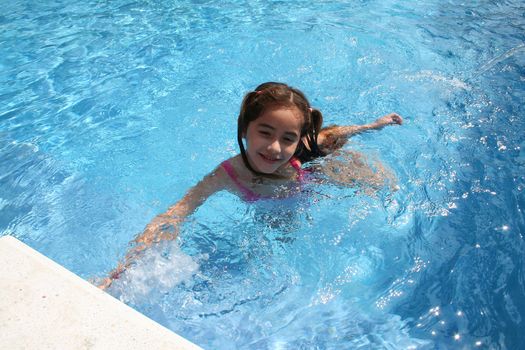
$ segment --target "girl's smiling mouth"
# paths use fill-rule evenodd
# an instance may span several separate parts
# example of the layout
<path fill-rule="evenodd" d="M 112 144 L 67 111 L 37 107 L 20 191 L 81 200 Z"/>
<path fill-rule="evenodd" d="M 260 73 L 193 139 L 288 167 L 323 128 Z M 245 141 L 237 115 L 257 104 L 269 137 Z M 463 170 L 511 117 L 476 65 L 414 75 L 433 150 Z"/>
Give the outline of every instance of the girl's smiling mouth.
<path fill-rule="evenodd" d="M 265 161 L 269 163 L 273 164 L 281 160 L 279 157 L 273 158 L 275 157 L 268 156 L 262 153 L 258 153 L 261 158 Z"/>

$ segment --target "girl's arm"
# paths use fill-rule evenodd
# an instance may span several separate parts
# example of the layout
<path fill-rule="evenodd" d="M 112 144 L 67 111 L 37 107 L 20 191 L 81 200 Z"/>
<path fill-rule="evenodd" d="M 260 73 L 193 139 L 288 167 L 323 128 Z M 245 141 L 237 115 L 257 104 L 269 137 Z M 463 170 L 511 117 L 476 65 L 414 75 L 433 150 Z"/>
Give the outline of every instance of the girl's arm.
<path fill-rule="evenodd" d="M 128 268 L 139 253 L 153 244 L 165 240 L 172 240 L 177 238 L 178 234 L 178 226 L 186 217 L 190 215 L 212 195 L 217 192 L 225 188 L 225 174 L 221 167 L 217 167 L 214 171 L 207 175 L 196 185 L 189 190 L 180 201 L 173 205 L 165 212 L 156 216 L 146 227 L 144 231 L 133 242 L 139 243 L 127 253 L 123 262 L 119 264 L 99 286 L 99 288 L 104 289 L 108 288 L 114 280 L 119 278 L 120 274 Z"/>
<path fill-rule="evenodd" d="M 324 152 L 330 153 L 342 147 L 350 137 L 356 134 L 371 130 L 377 130 L 389 125 L 400 125 L 403 121 L 402 117 L 395 113 L 391 113 L 384 116 L 371 123 L 363 125 L 341 126 L 331 126 L 321 129 L 321 130 L 318 136 L 318 145 Z"/>
<path fill-rule="evenodd" d="M 156 216 L 146 227 L 143 233 L 136 238 L 135 242 L 148 246 L 163 240 L 172 240 L 178 237 L 178 233 L 177 226 L 188 216 L 190 215 L 212 195 L 217 192 L 225 188 L 224 171 L 220 167 L 204 177 L 200 182 L 189 190 L 180 201 L 172 206 L 165 212 Z M 166 226 L 171 226 L 172 230 L 175 229 L 172 233 L 166 231 Z"/>

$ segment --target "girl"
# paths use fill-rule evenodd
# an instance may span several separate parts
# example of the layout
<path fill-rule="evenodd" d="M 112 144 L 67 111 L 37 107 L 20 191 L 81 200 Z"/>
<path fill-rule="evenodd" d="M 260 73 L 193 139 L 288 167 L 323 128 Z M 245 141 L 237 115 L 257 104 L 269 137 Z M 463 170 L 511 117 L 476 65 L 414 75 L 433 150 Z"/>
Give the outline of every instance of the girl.
<path fill-rule="evenodd" d="M 155 217 L 135 240 L 137 244 L 126 256 L 124 263 L 120 264 L 104 281 L 100 288 L 105 289 L 128 267 L 139 252 L 154 243 L 164 240 L 174 240 L 178 234 L 177 226 L 190 215 L 212 195 L 218 191 L 227 190 L 250 202 L 262 199 L 273 199 L 284 198 L 300 191 L 306 172 L 301 165 L 316 158 L 325 156 L 342 147 L 350 136 L 364 131 L 381 128 L 387 125 L 402 123 L 402 118 L 394 113 L 384 116 L 369 124 L 358 126 L 330 126 L 322 129 L 323 118 L 320 111 L 311 107 L 305 95 L 301 91 L 282 83 L 268 82 L 260 85 L 253 91 L 245 95 L 238 118 L 238 142 L 241 153 L 223 162 L 186 193 L 182 199 L 163 213 Z"/>

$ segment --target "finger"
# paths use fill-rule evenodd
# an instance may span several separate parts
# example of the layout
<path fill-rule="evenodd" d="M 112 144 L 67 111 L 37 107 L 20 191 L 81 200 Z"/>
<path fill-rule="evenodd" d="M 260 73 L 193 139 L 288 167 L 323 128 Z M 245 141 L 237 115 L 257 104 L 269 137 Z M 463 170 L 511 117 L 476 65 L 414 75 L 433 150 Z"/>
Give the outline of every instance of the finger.
<path fill-rule="evenodd" d="M 110 287 L 112 283 L 112 279 L 108 278 L 105 278 L 101 284 L 99 285 L 98 286 L 99 289 L 104 290 L 105 290 Z"/>

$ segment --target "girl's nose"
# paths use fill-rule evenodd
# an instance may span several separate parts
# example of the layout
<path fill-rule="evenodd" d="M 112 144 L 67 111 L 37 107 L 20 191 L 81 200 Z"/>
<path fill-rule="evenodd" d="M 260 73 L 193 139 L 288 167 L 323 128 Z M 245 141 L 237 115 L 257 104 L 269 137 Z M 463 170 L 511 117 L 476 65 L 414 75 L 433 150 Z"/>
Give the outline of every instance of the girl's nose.
<path fill-rule="evenodd" d="M 275 140 L 269 144 L 268 147 L 269 150 L 275 153 L 279 153 L 281 152 L 281 148 L 280 144 L 278 140 Z"/>

